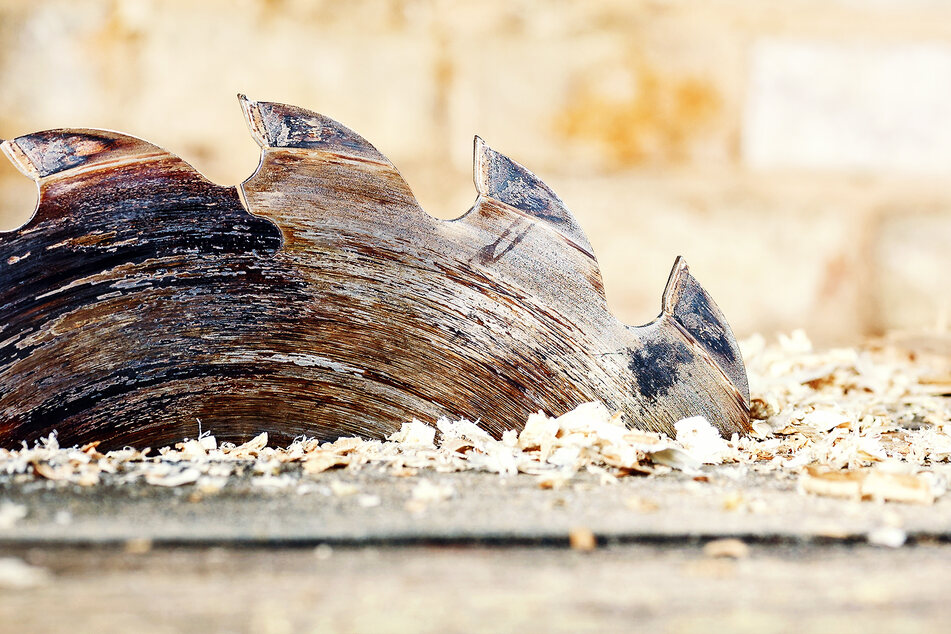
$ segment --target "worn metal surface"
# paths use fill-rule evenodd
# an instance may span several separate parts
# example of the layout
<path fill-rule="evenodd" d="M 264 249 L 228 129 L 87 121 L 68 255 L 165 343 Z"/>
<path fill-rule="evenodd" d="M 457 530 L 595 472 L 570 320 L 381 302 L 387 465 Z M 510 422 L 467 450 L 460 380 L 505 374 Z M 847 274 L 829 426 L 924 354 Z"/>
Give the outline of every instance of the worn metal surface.
<path fill-rule="evenodd" d="M 721 313 L 678 258 L 664 294 L 662 315 L 636 329 L 618 322 L 607 309 L 597 263 L 583 232 L 559 199 L 529 171 L 475 140 L 476 203 L 455 221 L 441 221 L 424 213 L 394 166 L 362 138 L 329 118 L 291 106 L 240 99 L 263 155 L 257 172 L 237 188 L 211 184 L 181 159 L 140 139 L 100 130 L 51 130 L 3 142 L 6 155 L 39 185 L 40 200 L 34 217 L 22 228 L 0 235 L 0 444 L 10 445 L 58 430 L 62 443 L 102 440 L 105 446 L 171 443 L 194 430 L 197 417 L 222 440 L 239 440 L 266 429 L 278 443 L 300 434 L 328 438 L 352 434 L 379 438 L 411 418 L 468 417 L 494 433 L 520 426 L 532 411 L 560 414 L 585 401 L 600 400 L 639 428 L 668 431 L 679 418 L 702 413 L 725 434 L 747 430 L 749 395 L 744 367 L 735 340 Z"/>

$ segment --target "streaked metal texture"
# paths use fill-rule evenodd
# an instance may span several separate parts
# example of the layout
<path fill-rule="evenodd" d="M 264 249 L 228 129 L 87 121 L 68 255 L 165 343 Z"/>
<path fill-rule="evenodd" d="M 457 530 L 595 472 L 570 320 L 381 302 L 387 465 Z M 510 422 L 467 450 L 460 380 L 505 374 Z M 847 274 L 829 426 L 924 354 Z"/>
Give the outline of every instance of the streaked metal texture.
<path fill-rule="evenodd" d="M 716 305 L 678 258 L 664 292 L 660 317 L 639 328 L 620 323 L 607 309 L 598 265 L 584 232 L 556 195 L 531 172 L 476 139 L 474 177 L 478 196 L 472 208 L 458 220 L 442 221 L 424 213 L 395 167 L 364 139 L 331 119 L 293 106 L 240 99 L 252 133 L 262 149 L 259 169 L 239 187 L 216 186 L 179 158 L 141 139 L 97 129 L 59 129 L 21 136 L 1 145 L 7 156 L 39 185 L 40 199 L 34 216 L 24 227 L 0 235 L 0 445 L 10 446 L 57 431 L 62 442 L 102 441 L 104 446 L 165 444 L 195 433 L 198 419 L 221 439 L 238 441 L 266 429 L 278 443 L 302 434 L 330 439 L 343 435 L 382 437 L 412 418 L 469 417 L 494 434 L 520 426 L 534 410 L 558 415 L 585 401 L 601 400 L 638 428 L 670 432 L 677 419 L 702 414 L 725 434 L 748 430 L 749 394 L 745 370 L 735 339 Z"/>

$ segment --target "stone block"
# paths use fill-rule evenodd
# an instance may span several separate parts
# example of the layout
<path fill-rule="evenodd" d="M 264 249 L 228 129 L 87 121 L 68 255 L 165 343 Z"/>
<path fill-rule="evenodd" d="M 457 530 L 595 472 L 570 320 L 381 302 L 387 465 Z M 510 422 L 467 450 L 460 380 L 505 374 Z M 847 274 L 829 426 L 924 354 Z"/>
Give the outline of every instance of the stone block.
<path fill-rule="evenodd" d="M 646 323 L 659 314 L 661 293 L 676 255 L 684 255 L 693 273 L 718 304 L 739 337 L 759 332 L 766 334 L 803 327 L 820 341 L 858 339 L 866 326 L 864 240 L 855 239 L 867 231 L 861 198 L 848 189 L 831 195 L 821 187 L 803 187 L 799 181 L 732 178 L 725 174 L 660 174 L 656 173 L 596 178 L 550 178 L 585 229 L 601 264 L 609 304 L 617 316 L 630 325 Z"/>
<path fill-rule="evenodd" d="M 0 136 L 8 137 L 50 127 L 105 127 L 145 137 L 190 161 L 213 180 L 232 184 L 247 178 L 257 165 L 258 151 L 246 129 L 235 95 L 241 91 L 256 99 L 289 102 L 322 112 L 357 130 L 397 162 L 431 159 L 438 136 L 432 113 L 437 99 L 433 65 L 436 54 L 433 41 L 415 23 L 391 22 L 386 11 L 373 10 L 373 3 L 358 3 L 351 12 L 337 15 L 330 3 L 286 7 L 282 12 L 268 11 L 265 3 L 246 1 L 236 5 L 218 0 L 196 3 L 179 0 L 165 3 L 92 1 L 84 4 L 58 0 L 34 5 L 16 4 L 0 9 L 3 62 L 0 66 Z"/>
<path fill-rule="evenodd" d="M 951 324 L 951 207 L 921 211 L 911 210 L 889 214 L 882 221 L 876 236 L 874 251 L 875 272 L 874 280 L 875 313 L 878 328 L 916 330 L 936 328 L 946 330 Z"/>
<path fill-rule="evenodd" d="M 590 3 L 583 12 L 557 27 L 552 20 L 524 18 L 502 34 L 452 38 L 449 48 L 453 73 L 448 99 L 449 127 L 453 165 L 460 169 L 470 161 L 464 143 L 474 132 L 532 169 L 572 173 L 624 169 L 634 166 L 678 164 L 692 161 L 727 162 L 733 160 L 743 48 L 730 29 L 711 28 L 676 11 L 667 11 L 653 4 Z"/>
<path fill-rule="evenodd" d="M 743 123 L 742 159 L 754 168 L 789 168 L 929 174 L 951 173 L 951 126 L 947 125 L 948 105 L 951 101 L 951 44 L 937 42 L 868 43 L 832 40 L 789 39 L 762 40 L 752 48 L 748 95 Z"/>

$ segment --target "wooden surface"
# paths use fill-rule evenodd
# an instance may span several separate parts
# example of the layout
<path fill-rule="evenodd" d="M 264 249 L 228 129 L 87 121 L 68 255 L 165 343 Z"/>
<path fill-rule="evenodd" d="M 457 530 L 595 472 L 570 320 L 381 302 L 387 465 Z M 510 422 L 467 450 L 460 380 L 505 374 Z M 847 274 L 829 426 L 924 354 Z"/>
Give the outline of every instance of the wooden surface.
<path fill-rule="evenodd" d="M 43 632 L 242 633 L 327 632 L 353 633 L 584 632 L 663 632 L 704 634 L 713 631 L 756 634 L 787 632 L 860 634 L 945 632 L 951 612 L 945 592 L 951 580 L 951 547 L 931 544 L 897 551 L 865 546 L 751 547 L 749 557 L 737 561 L 708 558 L 699 545 L 682 549 L 648 546 L 613 547 L 592 552 L 575 552 L 564 549 L 497 548 L 297 549 L 286 550 L 170 549 L 138 554 L 96 550 L 8 551 L 50 571 L 48 581 L 32 589 L 0 592 L 0 618 L 9 632 Z"/>
<path fill-rule="evenodd" d="M 951 539 L 951 500 L 946 496 L 929 505 L 872 502 L 801 494 L 798 475 L 745 473 L 729 466 L 705 469 L 703 482 L 677 472 L 659 477 L 627 477 L 612 485 L 601 485 L 595 476 L 581 476 L 578 482 L 554 489 L 540 489 L 538 479 L 523 475 L 506 478 L 487 473 L 431 473 L 403 478 L 369 472 L 330 471 L 315 477 L 289 478 L 287 485 L 234 476 L 220 492 L 206 493 L 195 483 L 166 489 L 143 482 L 122 483 L 122 475 L 105 475 L 95 487 L 5 476 L 0 481 L 0 499 L 24 506 L 26 517 L 0 531 L 0 546 L 121 546 L 130 540 L 146 539 L 157 545 L 226 546 L 315 546 L 322 543 L 361 545 L 438 543 L 567 545 L 570 530 L 580 526 L 592 531 L 602 543 L 667 543 L 674 546 L 720 537 L 738 537 L 752 542 L 785 543 L 865 542 L 870 534 L 883 527 L 900 526 L 911 541 Z M 414 489 L 423 481 L 447 489 L 447 499 L 430 502 L 414 501 Z M 951 470 L 940 464 L 936 470 L 942 478 L 951 475 Z"/>
<path fill-rule="evenodd" d="M 218 494 L 203 494 L 197 485 L 162 488 L 106 474 L 95 488 L 16 475 L 0 477 L 0 513 L 11 525 L 0 528 L 0 623 L 17 632 L 375 632 L 601 632 L 606 631 L 729 632 L 944 632 L 950 615 L 945 591 L 951 580 L 951 502 L 944 496 L 931 505 L 896 504 L 802 495 L 793 475 L 749 473 L 730 465 L 705 468 L 701 479 L 675 472 L 659 477 L 627 477 L 610 486 L 587 474 L 561 489 L 539 489 L 537 478 L 479 473 L 428 473 L 412 478 L 342 470 L 291 481 L 291 486 L 254 485 L 250 477 L 233 477 Z M 41 578 L 18 590 L 3 572 L 2 557 L 39 567 Z M 735 560 L 710 557 L 704 549 L 708 542 L 735 537 L 747 544 L 748 554 Z M 447 498 L 414 505 L 414 491 L 422 480 L 453 491 Z M 900 549 L 873 546 L 881 529 L 903 530 L 909 539 Z M 597 546 L 589 552 L 570 550 L 571 536 L 592 532 Z M 23 505 L 24 518 L 12 521 L 3 504 Z M 935 465 L 940 477 L 948 477 L 948 465 Z"/>

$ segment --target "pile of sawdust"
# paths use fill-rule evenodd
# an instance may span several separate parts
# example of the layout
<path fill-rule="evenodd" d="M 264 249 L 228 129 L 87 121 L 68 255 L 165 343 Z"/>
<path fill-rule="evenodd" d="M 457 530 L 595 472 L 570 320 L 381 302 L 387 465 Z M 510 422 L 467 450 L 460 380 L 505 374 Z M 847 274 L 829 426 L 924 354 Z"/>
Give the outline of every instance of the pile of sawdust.
<path fill-rule="evenodd" d="M 930 503 L 944 492 L 944 482 L 930 467 L 951 457 L 951 378 L 944 358 L 922 356 L 899 346 L 878 344 L 816 352 L 804 334 L 798 331 L 769 345 L 759 336 L 742 343 L 750 379 L 754 420 L 751 437 L 722 439 L 704 418 L 689 418 L 676 423 L 677 438 L 629 429 L 623 420 L 599 403 L 589 403 L 554 419 L 541 413 L 530 416 L 522 432 L 508 431 L 497 441 L 471 421 L 439 420 L 435 427 L 413 420 L 386 441 L 343 438 L 329 444 L 302 437 L 286 448 L 269 448 L 266 432 L 242 445 L 219 444 L 210 433 L 156 451 L 131 449 L 101 453 L 94 446 L 60 448 L 54 434 L 33 446 L 13 451 L 0 450 L 0 473 L 22 478 L 39 478 L 94 487 L 107 472 L 118 482 L 142 481 L 155 486 L 193 485 L 201 493 L 219 492 L 236 472 L 251 473 L 253 485 L 274 488 L 296 488 L 332 469 L 377 469 L 402 477 L 430 470 L 442 472 L 473 470 L 533 476 L 541 487 L 558 487 L 582 472 L 597 474 L 605 484 L 630 475 L 661 476 L 673 469 L 698 473 L 708 465 L 731 464 L 758 471 L 797 475 L 802 492 L 855 498 Z M 446 492 L 420 491 L 421 498 Z"/>

